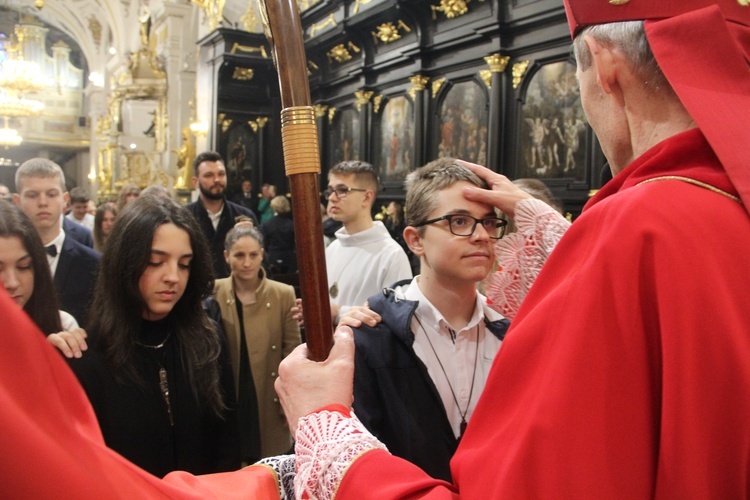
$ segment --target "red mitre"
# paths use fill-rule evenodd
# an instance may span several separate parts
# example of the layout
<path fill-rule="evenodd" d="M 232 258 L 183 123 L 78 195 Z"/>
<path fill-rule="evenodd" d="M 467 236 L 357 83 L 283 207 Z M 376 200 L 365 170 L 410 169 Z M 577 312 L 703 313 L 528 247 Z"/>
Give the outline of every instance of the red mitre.
<path fill-rule="evenodd" d="M 718 156 L 744 203 L 746 210 L 750 210 L 750 112 L 750 0 L 564 0 L 571 33 L 574 37 L 584 28 L 591 25 L 645 19 L 645 31 L 656 60 L 681 101 L 693 118 Z"/>

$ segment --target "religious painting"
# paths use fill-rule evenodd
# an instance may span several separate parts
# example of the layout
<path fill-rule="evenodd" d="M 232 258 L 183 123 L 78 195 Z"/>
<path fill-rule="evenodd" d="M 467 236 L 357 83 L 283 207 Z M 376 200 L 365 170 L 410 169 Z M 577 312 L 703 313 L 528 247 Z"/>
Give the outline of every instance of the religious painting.
<path fill-rule="evenodd" d="M 375 166 L 379 168 L 381 182 L 402 182 L 413 166 L 415 141 L 413 131 L 414 123 L 413 104 L 407 97 L 402 95 L 388 100 L 382 111 L 378 137 L 378 146 L 375 151 Z"/>
<path fill-rule="evenodd" d="M 331 133 L 330 150 L 331 166 L 341 161 L 352 161 L 360 159 L 360 118 L 359 111 L 352 107 L 349 107 L 342 110 L 334 116 L 334 121 Z"/>
<path fill-rule="evenodd" d="M 436 156 L 457 158 L 484 165 L 487 159 L 488 98 L 484 87 L 479 82 L 472 80 L 453 84 L 442 100 L 439 107 L 439 118 Z"/>
<path fill-rule="evenodd" d="M 240 122 L 229 130 L 227 135 L 226 150 L 224 156 L 227 175 L 227 190 L 230 195 L 240 191 L 242 180 L 247 179 L 253 180 L 253 172 L 258 153 L 257 144 L 257 136 L 247 123 Z"/>
<path fill-rule="evenodd" d="M 571 62 L 563 61 L 543 66 L 532 78 L 528 86 L 522 112 L 520 142 L 519 177 L 552 178 L 571 178 L 585 182 L 586 176 L 585 166 L 586 158 L 587 126 L 580 99 L 580 94 L 575 74 L 576 68 Z"/>

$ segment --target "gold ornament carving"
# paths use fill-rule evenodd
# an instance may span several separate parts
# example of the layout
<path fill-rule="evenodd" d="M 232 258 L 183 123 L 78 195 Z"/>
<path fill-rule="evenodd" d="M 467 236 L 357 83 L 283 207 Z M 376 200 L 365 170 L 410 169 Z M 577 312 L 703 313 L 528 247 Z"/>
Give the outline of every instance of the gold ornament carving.
<path fill-rule="evenodd" d="M 511 57 L 507 56 L 502 56 L 499 54 L 494 54 L 484 58 L 486 62 L 490 67 L 490 71 L 494 73 L 499 73 L 504 72 Z"/>
<path fill-rule="evenodd" d="M 520 61 L 522 62 L 515 63 L 512 68 L 512 78 L 513 76 L 512 84 L 514 89 L 517 89 L 521 82 L 523 77 L 527 70 L 530 63 L 530 61 Z"/>
<path fill-rule="evenodd" d="M 402 29 L 407 32 L 411 32 L 411 29 L 401 19 L 395 24 L 392 22 L 387 22 L 377 26 L 377 32 L 371 32 L 375 43 L 381 42 L 387 44 L 395 41 L 401 38 L 400 29 Z"/>
<path fill-rule="evenodd" d="M 444 78 L 439 78 L 433 81 L 432 86 L 432 97 L 435 98 L 439 92 L 446 80 L 446 78 L 442 77 Z"/>
<path fill-rule="evenodd" d="M 94 41 L 98 47 L 101 43 L 102 29 L 102 25 L 100 21 L 96 17 L 92 15 L 92 16 L 88 18 L 88 26 L 91 33 Z"/>
<path fill-rule="evenodd" d="M 436 12 L 442 12 L 445 16 L 445 17 L 450 19 L 464 15 L 468 12 L 468 3 L 472 0 L 441 0 L 440 6 L 430 5 L 433 13 L 433 20 L 436 20 Z"/>
<path fill-rule="evenodd" d="M 416 75 L 409 78 L 412 85 L 408 92 L 412 99 L 412 100 L 416 100 L 416 92 L 425 90 L 426 86 L 429 81 L 429 77 L 424 76 L 420 75 Z"/>
<path fill-rule="evenodd" d="M 258 117 L 256 120 L 257 123 L 260 128 L 264 128 L 265 127 L 267 123 L 269 118 L 267 117 Z"/>
<path fill-rule="evenodd" d="M 362 106 L 367 104 L 370 100 L 374 93 L 373 91 L 360 90 L 355 92 L 356 101 L 356 105 L 357 111 L 361 111 Z"/>
<path fill-rule="evenodd" d="M 251 68 L 235 67 L 232 77 L 233 80 L 246 81 L 252 80 L 254 76 L 254 70 Z"/>
<path fill-rule="evenodd" d="M 251 128 L 254 133 L 257 133 L 258 127 L 258 123 L 255 121 L 251 120 L 247 122 L 248 124 Z"/>
<path fill-rule="evenodd" d="M 372 0 L 356 0 L 355 4 L 352 10 L 352 14 L 357 14 L 361 5 L 365 5 L 369 4 Z"/>
<path fill-rule="evenodd" d="M 373 98 L 373 109 L 375 113 L 379 113 L 380 109 L 384 97 L 383 95 L 379 95 Z"/>
<path fill-rule="evenodd" d="M 352 59 L 352 57 L 350 53 L 347 49 L 344 44 L 339 44 L 331 49 L 327 54 L 329 61 L 335 60 L 336 62 L 341 63 L 348 61 Z"/>
<path fill-rule="evenodd" d="M 245 31 L 252 32 L 256 32 L 262 30 L 262 25 L 253 7 L 255 3 L 249 1 L 245 13 L 239 18 Z"/>
<path fill-rule="evenodd" d="M 313 24 L 310 29 L 310 33 L 309 37 L 312 38 L 320 31 L 321 31 L 328 27 L 335 27 L 337 24 L 333 13 L 331 13 L 328 18 L 318 23 Z"/>
<path fill-rule="evenodd" d="M 315 116 L 318 118 L 325 117 L 327 113 L 328 109 L 328 106 L 321 104 L 315 104 L 314 106 Z"/>
<path fill-rule="evenodd" d="M 491 84 L 492 80 L 492 76 L 493 72 L 491 70 L 485 69 L 479 72 L 481 78 L 487 87 L 487 88 L 491 90 L 492 86 Z"/>
<path fill-rule="evenodd" d="M 221 123 L 221 129 L 223 133 L 226 133 L 233 121 L 232 119 L 224 119 Z"/>
<path fill-rule="evenodd" d="M 249 53 L 259 53 L 264 58 L 268 59 L 268 54 L 264 45 L 258 46 L 260 47 L 245 46 L 235 42 L 230 51 L 230 54 L 234 54 L 238 52 Z"/>
<path fill-rule="evenodd" d="M 328 110 L 328 114 L 329 124 L 332 123 L 336 114 L 337 110 L 335 107 L 330 107 Z"/>

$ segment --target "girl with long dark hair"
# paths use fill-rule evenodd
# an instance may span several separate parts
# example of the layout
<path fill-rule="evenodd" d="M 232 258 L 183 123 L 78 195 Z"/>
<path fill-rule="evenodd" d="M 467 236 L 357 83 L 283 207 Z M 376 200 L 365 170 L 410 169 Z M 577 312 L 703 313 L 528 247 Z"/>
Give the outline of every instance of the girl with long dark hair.
<path fill-rule="evenodd" d="M 145 195 L 132 202 L 119 214 L 104 250 L 91 311 L 90 329 L 93 352 L 72 365 L 94 408 L 108 446 L 155 475 L 162 476 L 172 470 L 186 470 L 193 473 L 207 473 L 236 469 L 239 465 L 236 416 L 233 409 L 234 387 L 223 338 L 201 307 L 201 302 L 213 289 L 210 254 L 203 236 L 191 214 L 171 199 Z"/>
<path fill-rule="evenodd" d="M 0 282 L 5 290 L 47 336 L 48 341 L 68 357 L 80 357 L 87 348 L 85 340 L 86 333 L 71 315 L 59 309 L 52 276 L 43 244 L 33 224 L 20 208 L 4 200 L 0 200 Z"/>

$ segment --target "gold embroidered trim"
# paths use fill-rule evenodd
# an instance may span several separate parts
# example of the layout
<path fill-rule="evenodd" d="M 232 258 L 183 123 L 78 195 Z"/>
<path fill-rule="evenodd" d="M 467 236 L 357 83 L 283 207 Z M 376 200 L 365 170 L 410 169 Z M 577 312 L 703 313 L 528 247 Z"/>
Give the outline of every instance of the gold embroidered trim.
<path fill-rule="evenodd" d="M 738 203 L 742 204 L 742 200 L 738 197 L 709 184 L 691 178 L 680 176 L 660 176 L 649 179 L 640 182 L 636 185 L 639 185 L 662 180 L 678 180 L 704 188 L 738 202 Z"/>

